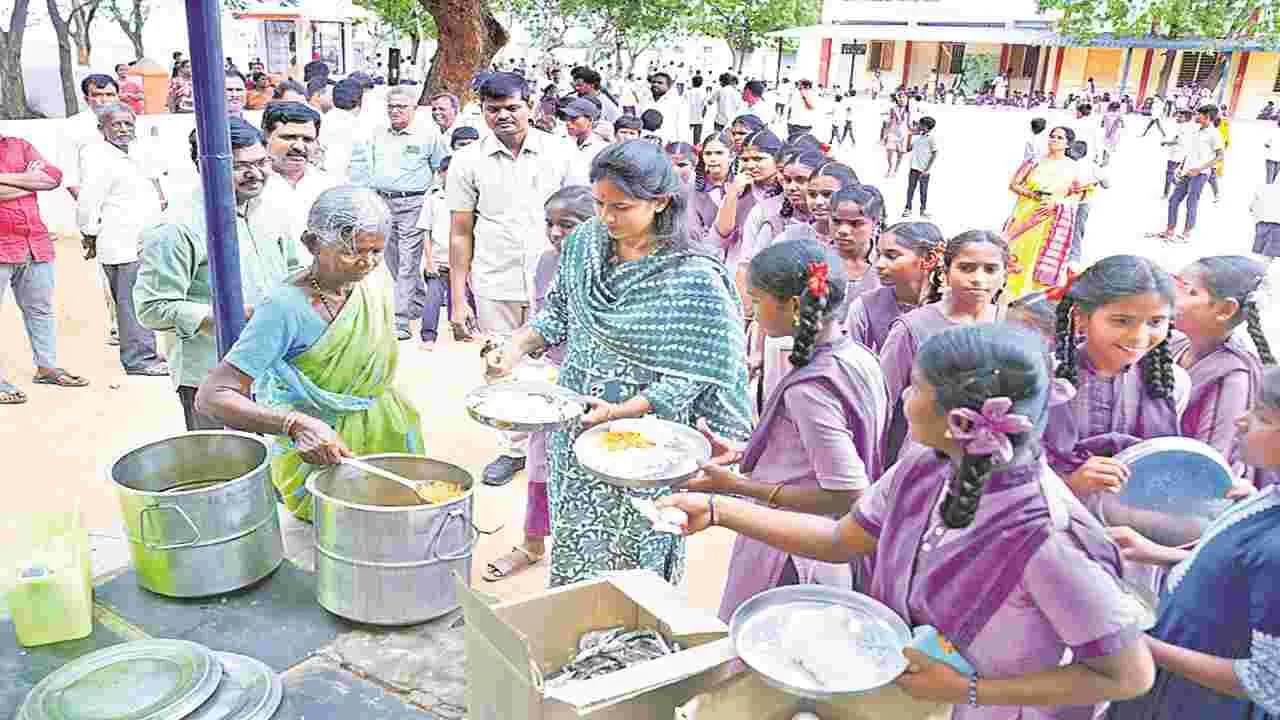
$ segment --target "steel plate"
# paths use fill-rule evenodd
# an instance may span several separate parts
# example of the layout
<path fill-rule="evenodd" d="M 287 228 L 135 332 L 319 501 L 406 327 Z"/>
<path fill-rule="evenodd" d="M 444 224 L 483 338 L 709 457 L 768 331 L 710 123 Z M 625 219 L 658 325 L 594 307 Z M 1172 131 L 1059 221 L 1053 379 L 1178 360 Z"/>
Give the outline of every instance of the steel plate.
<path fill-rule="evenodd" d="M 741 659 L 773 686 L 792 695 L 819 700 L 839 696 L 867 693 L 892 682 L 907 668 L 907 660 L 901 651 L 911 644 L 911 634 L 907 624 L 886 606 L 869 597 L 849 590 L 819 585 L 794 585 L 777 588 L 758 594 L 741 605 L 730 619 L 730 635 L 736 652 Z M 789 631 L 789 623 L 795 612 L 828 609 L 834 606 L 846 608 L 852 618 L 861 622 L 863 643 L 855 649 L 863 661 L 876 667 L 876 671 L 848 687 L 831 688 L 820 685 L 813 676 L 792 660 L 784 647 L 784 637 Z M 819 648 L 830 643 L 827 637 L 815 637 L 804 641 L 810 646 Z M 831 652 L 847 659 L 850 647 L 833 648 Z"/>
<path fill-rule="evenodd" d="M 1130 467 L 1130 477 L 1119 494 L 1102 493 L 1099 499 L 1099 517 L 1107 526 L 1130 526 L 1154 542 L 1169 546 L 1179 546 L 1196 541 L 1212 521 L 1232 503 L 1224 497 L 1234 482 L 1234 473 L 1221 455 L 1211 446 L 1193 439 L 1169 437 L 1144 441 L 1117 454 L 1114 459 Z"/>
<path fill-rule="evenodd" d="M 502 430 L 525 432 L 535 432 L 553 430 L 578 420 L 586 411 L 586 404 L 580 395 L 560 386 L 543 382 L 517 382 L 502 382 L 477 388 L 469 392 L 464 399 L 464 407 L 471 418 L 484 425 Z M 549 402 L 559 403 L 561 412 L 559 419 L 553 422 L 523 422 L 518 419 L 499 417 L 483 414 L 477 410 L 477 406 L 488 398 L 505 393 L 522 394 L 547 398 Z"/>
<path fill-rule="evenodd" d="M 178 640 L 145 640 L 113 646 L 72 661 L 42 680 L 29 694 L 17 716 L 18 720 L 171 720 L 185 717 L 207 700 L 217 689 L 223 673 L 222 666 L 211 651 L 199 644 Z"/>
<path fill-rule="evenodd" d="M 699 467 L 711 459 L 712 449 L 709 441 L 696 429 L 674 422 L 653 418 L 645 418 L 641 420 L 618 420 L 596 426 L 582 433 L 574 442 L 574 452 L 580 465 L 593 475 L 614 486 L 637 489 L 651 489 L 677 485 L 695 476 L 699 471 Z M 657 424 L 671 435 L 671 440 L 664 447 L 671 451 L 672 462 L 659 470 L 635 476 L 625 476 L 609 470 L 593 460 L 601 453 L 604 434 L 613 429 L 631 427 L 640 422 Z"/>
<path fill-rule="evenodd" d="M 283 691 L 282 680 L 268 665 L 254 658 L 230 653 L 218 652 L 216 656 L 223 668 L 222 680 L 214 695 L 184 720 L 267 720 L 273 716 L 282 699 Z"/>

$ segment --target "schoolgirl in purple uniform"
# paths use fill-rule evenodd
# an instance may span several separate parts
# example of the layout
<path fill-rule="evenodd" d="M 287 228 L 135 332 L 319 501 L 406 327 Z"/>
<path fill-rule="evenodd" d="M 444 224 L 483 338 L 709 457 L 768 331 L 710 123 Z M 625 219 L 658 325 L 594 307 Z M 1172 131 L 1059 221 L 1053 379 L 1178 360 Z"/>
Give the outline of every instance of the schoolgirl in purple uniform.
<path fill-rule="evenodd" d="M 876 187 L 869 185 L 856 185 L 842 188 L 830 198 L 830 221 L 833 245 L 844 263 L 850 284 L 846 303 L 880 288 L 878 274 L 874 271 L 873 260 L 878 239 L 884 228 L 886 219 L 883 196 Z"/>
<path fill-rule="evenodd" d="M 905 650 L 910 666 L 895 684 L 914 698 L 954 704 L 953 720 L 1092 720 L 1102 703 L 1139 696 L 1150 689 L 1154 672 L 1151 656 L 1119 581 L 1121 556 L 1102 528 L 1046 465 L 1038 444 L 1050 404 L 1068 398 L 1070 387 L 1051 380 L 1041 344 L 1030 332 L 1007 325 L 984 324 L 946 329 L 925 342 L 917 357 L 906 405 L 913 441 L 910 451 L 864 494 L 853 511 L 840 519 L 786 512 L 723 496 L 683 493 L 661 498 L 659 505 L 677 507 L 687 512 L 686 534 L 717 524 L 777 548 L 782 552 L 834 563 L 873 555 L 875 568 L 868 594 L 890 607 L 911 626 L 933 625 L 977 671 L 969 677 L 912 649 Z"/>
<path fill-rule="evenodd" d="M 687 213 L 693 246 L 721 258 L 724 252 L 717 240 L 712 238 L 713 226 L 731 179 L 731 141 L 727 132 L 704 138 L 695 168 Z"/>
<path fill-rule="evenodd" d="M 808 209 L 819 239 L 831 245 L 831 199 L 834 194 L 844 189 L 853 187 L 859 184 L 858 178 L 852 169 L 845 165 L 835 162 L 827 162 L 813 174 L 806 189 Z"/>
<path fill-rule="evenodd" d="M 893 322 L 904 314 L 918 307 L 936 266 L 941 263 L 945 241 L 937 226 L 926 222 L 907 222 L 894 225 L 880 235 L 874 267 L 880 287 L 850 302 L 846 322 L 846 329 L 851 338 L 877 353 L 881 350 Z"/>
<path fill-rule="evenodd" d="M 719 458 L 725 465 L 740 461 L 741 475 L 721 465 L 710 465 L 686 487 L 690 490 L 743 496 L 762 504 L 835 518 L 841 516 L 880 473 L 879 437 L 887 420 L 888 403 L 876 358 L 868 350 L 844 337 L 838 318 L 847 285 L 841 262 L 830 249 L 812 241 L 783 241 L 762 250 L 750 263 L 750 293 L 760 328 L 770 336 L 795 339 L 790 361 L 794 367 L 769 396 L 760 420 L 743 453 L 731 451 L 729 443 L 712 437 Z M 849 563 L 821 563 L 791 555 L 742 535 L 734 546 L 719 616 L 727 621 L 742 602 L 763 591 L 784 584 L 820 583 L 849 588 L 853 582 Z"/>
<path fill-rule="evenodd" d="M 1266 272 L 1266 265 L 1245 256 L 1204 257 L 1184 269 L 1177 278 L 1177 311 L 1174 323 L 1176 331 L 1169 340 L 1173 361 L 1189 373 L 1191 385 L 1189 400 L 1181 421 L 1182 434 L 1202 441 L 1214 447 L 1239 471 L 1246 471 L 1239 457 L 1237 420 L 1245 414 L 1257 396 L 1264 363 L 1270 366 L 1274 361 L 1261 325 L 1257 304 Z M 1256 352 L 1234 332 L 1241 324 L 1245 325 Z"/>
<path fill-rule="evenodd" d="M 885 462 L 895 461 L 908 434 L 902 398 L 911 381 L 911 370 L 920 347 L 933 335 L 950 327 L 998 320 L 1000 308 L 995 302 L 1006 281 L 1010 255 L 1008 246 L 1002 236 L 990 231 L 971 230 L 952 238 L 945 246 L 942 262 L 935 268 L 926 304 L 901 316 L 891 326 L 880 353 L 881 366 L 885 376 L 889 397 L 897 402 L 885 439 Z M 943 292 L 944 277 L 947 291 Z"/>

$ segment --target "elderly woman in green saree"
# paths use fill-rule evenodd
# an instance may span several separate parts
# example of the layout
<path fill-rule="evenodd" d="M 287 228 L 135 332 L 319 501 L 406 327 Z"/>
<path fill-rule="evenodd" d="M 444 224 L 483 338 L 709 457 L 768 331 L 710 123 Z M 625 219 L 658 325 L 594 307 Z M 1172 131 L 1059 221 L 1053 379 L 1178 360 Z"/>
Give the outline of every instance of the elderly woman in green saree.
<path fill-rule="evenodd" d="M 311 267 L 288 278 L 264 303 L 257 307 L 237 341 L 201 387 L 195 400 L 200 412 L 213 416 L 235 429 L 277 436 L 272 453 L 272 480 L 288 509 L 302 520 L 311 520 L 312 502 L 305 488 L 305 477 L 318 466 L 338 463 L 342 457 L 380 453 L 424 453 L 419 413 L 393 385 L 398 358 L 391 285 L 386 273 L 373 271 L 380 265 L 392 219 L 385 202 L 372 190 L 346 184 L 323 192 L 311 208 L 302 241 L 314 257 Z"/>
<path fill-rule="evenodd" d="M 561 344 L 567 350 L 558 383 L 591 399 L 591 406 L 578 425 L 550 433 L 548 488 L 552 537 L 550 583 L 554 586 L 587 579 L 606 571 L 644 568 L 677 583 L 683 575 L 685 554 L 684 538 L 658 532 L 629 504 L 629 492 L 655 497 L 671 490 L 625 491 L 595 478 L 578 463 L 571 445 L 580 431 L 606 421 L 648 415 L 689 425 L 705 420 L 711 431 L 740 441 L 749 436 L 753 420 L 748 399 L 744 333 L 734 280 L 719 262 L 692 249 L 686 222 L 686 199 L 673 166 L 658 146 L 640 140 L 607 147 L 594 160 L 590 175 L 598 216 L 581 224 L 563 243 L 556 281 L 541 312 L 499 352 L 488 355 L 494 374 L 507 374 L 524 355 Z"/>

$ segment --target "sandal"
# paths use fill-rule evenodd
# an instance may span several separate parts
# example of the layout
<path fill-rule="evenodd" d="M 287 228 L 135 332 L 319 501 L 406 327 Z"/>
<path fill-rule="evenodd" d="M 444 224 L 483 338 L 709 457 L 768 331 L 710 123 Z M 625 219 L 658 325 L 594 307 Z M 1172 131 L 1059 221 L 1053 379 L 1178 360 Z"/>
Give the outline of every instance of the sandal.
<path fill-rule="evenodd" d="M 6 381 L 0 381 L 0 405 L 14 405 L 23 404 L 28 401 L 27 395 L 17 387 Z"/>
<path fill-rule="evenodd" d="M 61 387 L 84 387 L 89 385 L 89 379 L 74 375 L 61 368 L 54 368 L 53 373 L 46 375 L 37 374 L 32 381 L 35 384 L 53 385 Z"/>
<path fill-rule="evenodd" d="M 166 363 L 161 362 L 153 365 L 132 370 L 126 370 L 127 375 L 154 377 L 161 377 L 170 375 L 170 370 Z"/>
<path fill-rule="evenodd" d="M 513 575 L 538 563 L 545 557 L 545 553 L 535 555 L 522 546 L 517 545 L 507 554 L 488 564 L 482 578 L 488 582 L 497 582 Z"/>

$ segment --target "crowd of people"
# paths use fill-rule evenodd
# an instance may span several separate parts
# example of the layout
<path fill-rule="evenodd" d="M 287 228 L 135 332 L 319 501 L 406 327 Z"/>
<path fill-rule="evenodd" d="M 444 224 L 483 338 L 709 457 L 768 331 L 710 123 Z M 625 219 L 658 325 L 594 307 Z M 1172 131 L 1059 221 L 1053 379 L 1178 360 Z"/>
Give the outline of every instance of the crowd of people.
<path fill-rule="evenodd" d="M 243 116 L 247 87 L 227 71 L 227 107 L 246 329 L 223 359 L 217 359 L 202 197 L 167 197 L 134 147 L 136 118 L 118 77 L 92 75 L 81 86 L 92 113 L 67 121 L 85 139 L 60 169 L 20 138 L 0 137 L 0 291 L 13 287 L 35 353 L 36 381 L 76 388 L 89 382 L 56 365 L 51 242 L 34 197 L 62 186 L 74 196 L 87 256 L 98 259 L 126 373 L 171 376 L 188 430 L 229 427 L 275 436 L 271 478 L 288 510 L 309 520 L 306 473 L 350 455 L 425 452 L 430 440 L 412 403 L 396 388 L 399 354 L 419 319 L 421 348 L 435 347 L 444 311 L 454 341 L 488 339 L 478 369 L 501 379 L 537 357 L 591 405 L 577 424 L 547 433 L 507 434 L 481 481 L 496 488 L 529 471 L 523 542 L 486 565 L 484 579 L 498 582 L 549 558 L 551 584 L 564 585 L 616 569 L 647 568 L 676 583 L 686 574 L 686 536 L 716 525 L 738 532 L 719 613 L 727 620 L 748 597 L 782 584 L 821 583 L 868 592 L 915 626 L 933 625 L 975 669 L 969 675 L 914 651 L 898 685 L 914 697 L 955 704 L 957 720 L 1060 719 L 1112 718 L 1256 718 L 1280 716 L 1280 496 L 1272 473 L 1280 464 L 1280 377 L 1258 314 L 1268 263 L 1253 256 L 1206 256 L 1172 275 L 1147 258 L 1117 254 L 1085 267 L 1080 250 L 1091 194 L 1102 188 L 1122 117 L 1080 103 L 1069 127 L 1034 120 L 1024 162 L 1009 183 L 1017 203 L 1000 233 L 976 228 L 947 238 L 927 218 L 929 179 L 939 155 L 934 118 L 920 115 L 907 93 L 894 92 L 879 132 L 889 179 L 909 157 L 907 217 L 891 223 L 882 191 L 837 160 L 821 134 L 849 127 L 803 79 L 784 102 L 726 72 L 711 90 L 695 75 L 685 89 L 663 70 L 616 96 L 590 67 L 573 68 L 571 90 L 504 70 L 476 75 L 473 102 L 390 87 L 383 107 L 363 110 L 364 80 L 316 78 L 266 104 L 257 127 Z M 1117 452 L 1154 437 L 1192 437 L 1218 450 L 1237 474 L 1233 505 L 1192 547 L 1168 548 L 1101 518 L 1100 500 L 1129 479 Z M 699 428 L 715 455 L 683 488 L 639 492 L 688 515 L 684 536 L 658 532 L 629 504 L 633 493 L 603 482 L 578 463 L 572 441 L 586 427 L 650 415 Z M 1169 145 L 1169 241 L 1184 199 L 1191 229 L 1200 192 L 1224 159 L 1218 109 L 1206 104 Z M 1155 628 L 1141 632 L 1132 587 L 1163 595 Z M 1270 216 L 1260 251 L 1280 246 L 1280 216 Z M 1 382 L 0 404 L 27 401 L 17 385 Z M 1259 216 L 1280 209 L 1280 200 L 1263 194 Z"/>

